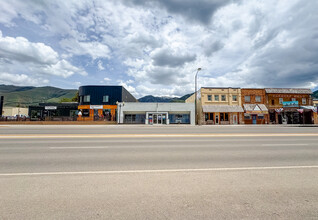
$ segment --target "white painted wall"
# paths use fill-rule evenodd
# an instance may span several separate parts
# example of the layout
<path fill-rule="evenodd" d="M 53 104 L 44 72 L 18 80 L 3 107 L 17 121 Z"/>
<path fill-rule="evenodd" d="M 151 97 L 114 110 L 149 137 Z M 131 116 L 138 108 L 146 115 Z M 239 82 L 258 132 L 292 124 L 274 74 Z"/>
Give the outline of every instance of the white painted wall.
<path fill-rule="evenodd" d="M 190 114 L 190 123 L 191 125 L 195 125 L 195 112 L 194 103 L 152 103 L 132 102 L 127 102 L 123 103 L 118 103 L 117 108 L 117 120 L 118 124 L 120 118 L 120 123 L 123 123 L 124 116 L 124 112 L 126 112 L 138 114 L 146 114 L 146 112 L 168 112 L 170 115 L 170 111 L 172 114 L 179 113 Z"/>

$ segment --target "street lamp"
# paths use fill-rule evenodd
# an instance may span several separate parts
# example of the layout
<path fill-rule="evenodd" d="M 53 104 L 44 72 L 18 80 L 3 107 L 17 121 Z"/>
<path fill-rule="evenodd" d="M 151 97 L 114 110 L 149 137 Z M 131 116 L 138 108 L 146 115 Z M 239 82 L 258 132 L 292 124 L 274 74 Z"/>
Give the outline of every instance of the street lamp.
<path fill-rule="evenodd" d="M 195 76 L 195 94 L 194 92 L 195 96 L 195 124 L 198 124 L 198 119 L 197 104 L 197 77 L 198 73 L 201 69 L 202 68 L 198 68 Z"/>
<path fill-rule="evenodd" d="M 123 103 L 119 103 L 118 100 L 116 103 L 119 108 L 118 115 L 118 124 L 120 124 L 120 122 L 121 108 L 125 105 L 124 101 Z"/>

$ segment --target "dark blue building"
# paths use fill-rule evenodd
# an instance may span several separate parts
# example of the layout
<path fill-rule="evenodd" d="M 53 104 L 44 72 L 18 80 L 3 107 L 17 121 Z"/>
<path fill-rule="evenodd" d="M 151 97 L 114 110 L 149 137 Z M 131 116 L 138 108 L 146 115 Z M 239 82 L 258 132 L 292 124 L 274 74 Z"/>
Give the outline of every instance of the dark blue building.
<path fill-rule="evenodd" d="M 99 120 L 103 119 L 104 120 L 115 121 L 117 113 L 117 102 L 137 102 L 136 98 L 131 94 L 122 86 L 107 86 L 91 85 L 86 86 L 81 86 L 79 89 L 79 104 L 78 108 L 81 112 L 79 114 L 79 120 Z"/>

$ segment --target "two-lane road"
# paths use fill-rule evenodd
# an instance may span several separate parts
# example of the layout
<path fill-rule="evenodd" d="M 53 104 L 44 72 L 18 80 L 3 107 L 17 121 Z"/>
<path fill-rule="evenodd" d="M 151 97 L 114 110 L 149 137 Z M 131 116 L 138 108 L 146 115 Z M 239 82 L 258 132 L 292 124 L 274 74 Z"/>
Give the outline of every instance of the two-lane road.
<path fill-rule="evenodd" d="M 230 218 L 313 219 L 318 217 L 318 128 L 259 126 L 145 126 L 7 126 L 0 126 L 0 219 L 130 219 L 201 219 Z"/>

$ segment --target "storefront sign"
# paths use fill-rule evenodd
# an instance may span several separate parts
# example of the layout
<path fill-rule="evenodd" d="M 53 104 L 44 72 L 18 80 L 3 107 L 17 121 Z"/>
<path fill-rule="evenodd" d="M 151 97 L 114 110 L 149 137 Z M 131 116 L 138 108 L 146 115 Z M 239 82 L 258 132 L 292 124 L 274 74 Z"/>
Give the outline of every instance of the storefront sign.
<path fill-rule="evenodd" d="M 103 105 L 90 105 L 90 109 L 103 109 Z"/>
<path fill-rule="evenodd" d="M 45 110 L 56 110 L 57 108 L 57 106 L 45 106 Z"/>
<path fill-rule="evenodd" d="M 299 107 L 298 101 L 285 101 L 287 102 L 283 102 L 283 106 L 284 108 L 289 107 Z"/>

